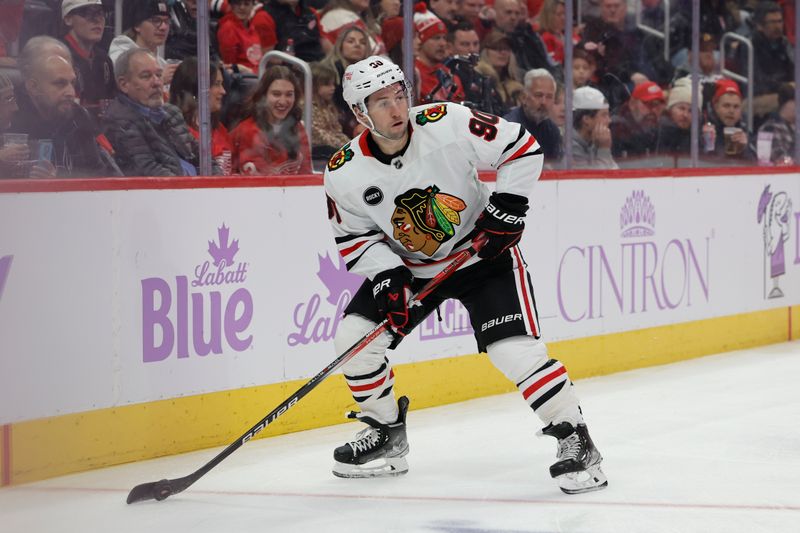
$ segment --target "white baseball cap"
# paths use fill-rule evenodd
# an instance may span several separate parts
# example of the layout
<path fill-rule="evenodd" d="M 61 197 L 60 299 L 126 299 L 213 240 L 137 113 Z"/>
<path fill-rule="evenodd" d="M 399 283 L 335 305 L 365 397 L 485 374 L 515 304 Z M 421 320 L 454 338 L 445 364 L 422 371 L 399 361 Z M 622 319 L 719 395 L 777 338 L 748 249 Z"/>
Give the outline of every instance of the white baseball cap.
<path fill-rule="evenodd" d="M 595 110 L 608 109 L 609 105 L 607 100 L 601 91 L 591 87 L 580 87 L 573 92 L 573 110 Z"/>
<path fill-rule="evenodd" d="M 102 0 L 64 0 L 62 4 L 62 18 L 66 17 L 69 13 L 76 9 L 86 6 L 97 5 L 102 6 Z"/>

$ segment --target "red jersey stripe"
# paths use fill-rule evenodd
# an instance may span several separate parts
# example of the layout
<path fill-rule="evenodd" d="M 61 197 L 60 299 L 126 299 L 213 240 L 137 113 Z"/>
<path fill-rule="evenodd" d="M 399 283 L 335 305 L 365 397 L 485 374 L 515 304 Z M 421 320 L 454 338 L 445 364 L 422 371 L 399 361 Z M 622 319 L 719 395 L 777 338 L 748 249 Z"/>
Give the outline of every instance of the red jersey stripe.
<path fill-rule="evenodd" d="M 536 142 L 535 138 L 531 135 L 529 139 L 523 147 L 522 147 L 509 158 L 503 162 L 500 166 L 504 165 L 512 161 L 520 156 L 527 151 L 528 148 L 535 142 Z"/>
<path fill-rule="evenodd" d="M 535 337 L 539 337 L 539 333 L 535 318 L 535 313 L 533 313 L 527 288 L 528 288 L 527 282 L 525 274 L 525 270 L 522 259 L 516 246 L 512 250 L 515 256 L 521 290 L 525 306 L 524 310 L 533 331 L 532 332 Z"/>
<path fill-rule="evenodd" d="M 371 390 L 377 388 L 385 382 L 386 378 L 385 376 L 379 380 L 375 382 L 370 384 L 354 386 L 355 385 L 348 385 L 352 392 L 359 392 Z"/>

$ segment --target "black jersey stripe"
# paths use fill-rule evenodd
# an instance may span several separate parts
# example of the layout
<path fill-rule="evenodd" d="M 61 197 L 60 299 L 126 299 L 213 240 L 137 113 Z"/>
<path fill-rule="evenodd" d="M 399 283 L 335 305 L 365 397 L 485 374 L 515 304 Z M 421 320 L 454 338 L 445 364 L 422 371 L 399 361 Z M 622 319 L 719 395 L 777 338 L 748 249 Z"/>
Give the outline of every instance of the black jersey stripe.
<path fill-rule="evenodd" d="M 501 155 L 503 155 L 507 152 L 513 149 L 516 145 L 522 138 L 526 132 L 525 128 L 521 125 L 520 126 L 520 130 L 517 138 L 512 142 L 507 145 L 503 150 Z"/>
<path fill-rule="evenodd" d="M 364 254 L 370 248 L 376 244 L 383 242 L 383 240 L 379 241 L 375 241 L 370 244 L 363 249 L 360 254 L 352 260 L 346 263 L 347 270 L 351 270 L 352 268 Z"/>
<path fill-rule="evenodd" d="M 382 232 L 379 230 L 373 230 L 366 233 L 360 234 L 349 234 L 345 236 L 341 237 L 336 237 L 335 241 L 338 245 L 355 239 L 373 236 Z"/>

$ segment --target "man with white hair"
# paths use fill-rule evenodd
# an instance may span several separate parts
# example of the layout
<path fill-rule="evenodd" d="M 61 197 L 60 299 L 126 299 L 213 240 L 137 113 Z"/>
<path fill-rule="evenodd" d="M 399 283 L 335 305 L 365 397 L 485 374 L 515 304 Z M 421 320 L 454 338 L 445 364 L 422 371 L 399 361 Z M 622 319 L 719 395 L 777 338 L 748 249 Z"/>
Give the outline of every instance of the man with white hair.
<path fill-rule="evenodd" d="M 519 248 L 531 192 L 541 172 L 543 160 L 540 144 L 518 124 L 454 103 L 435 103 L 410 108 L 410 85 L 401 69 L 386 58 L 375 55 L 347 67 L 343 77 L 343 95 L 359 122 L 368 129 L 330 158 L 324 178 L 329 218 L 338 248 L 348 270 L 368 278 L 350 301 L 333 339 L 337 352 L 343 353 L 371 332 L 376 337 L 342 367 L 344 378 L 361 410 L 349 415 L 369 425 L 354 440 L 334 449 L 334 475 L 347 478 L 395 476 L 408 472 L 406 422 L 409 400 L 404 396 L 395 401 L 393 371 L 386 351 L 395 348 L 408 333 L 447 298 L 459 299 L 468 310 L 478 347 L 519 389 L 525 402 L 545 426 L 540 433 L 558 439 L 558 454 L 549 472 L 564 492 L 572 494 L 601 489 L 608 484 L 599 464 L 603 460 L 591 439 L 565 366 L 550 357 L 541 336 L 531 281 Z M 421 302 L 410 302 L 410 294 L 420 289 L 458 255 L 486 239 L 486 244 Z M 477 164 L 487 164 L 498 171 L 494 193 L 477 178 Z"/>
<path fill-rule="evenodd" d="M 589 87 L 582 87 L 575 90 L 573 94 L 573 124 L 575 134 L 573 138 L 573 168 L 614 169 L 619 168 L 611 154 L 612 138 L 609 126 L 610 122 L 609 105 L 603 93 L 596 89 Z"/>
<path fill-rule="evenodd" d="M 552 75 L 544 68 L 529 70 L 524 77 L 524 88 L 521 105 L 511 109 L 503 118 L 511 122 L 522 124 L 528 132 L 534 136 L 543 148 L 546 161 L 552 163 L 560 160 L 563 154 L 562 137 L 558 128 L 549 117 L 554 100 L 556 89 L 556 82 Z"/>

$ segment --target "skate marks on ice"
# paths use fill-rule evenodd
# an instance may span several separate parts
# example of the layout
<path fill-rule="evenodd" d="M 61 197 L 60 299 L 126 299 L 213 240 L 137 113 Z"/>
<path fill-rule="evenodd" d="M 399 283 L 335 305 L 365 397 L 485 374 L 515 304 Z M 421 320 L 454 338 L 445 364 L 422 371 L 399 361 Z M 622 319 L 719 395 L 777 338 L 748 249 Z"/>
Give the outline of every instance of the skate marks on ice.
<path fill-rule="evenodd" d="M 408 413 L 409 474 L 389 479 L 335 479 L 330 472 L 333 449 L 352 436 L 360 422 L 251 442 L 188 490 L 168 500 L 129 506 L 123 500 L 132 486 L 145 480 L 185 475 L 219 451 L 208 450 L 136 463 L 0 490 L 0 531 L 60 532 L 107 530 L 111 523 L 116 533 L 140 532 L 153 527 L 198 533 L 226 531 L 357 533 L 363 532 L 544 533 L 771 533 L 796 531 L 800 516 L 800 491 L 795 490 L 800 467 L 800 429 L 786 421 L 798 419 L 795 384 L 791 376 L 800 375 L 800 343 L 785 344 L 576 382 L 576 387 L 610 482 L 607 490 L 575 496 L 563 495 L 547 472 L 555 457 L 555 440 L 534 436 L 540 426 L 516 393 Z"/>

